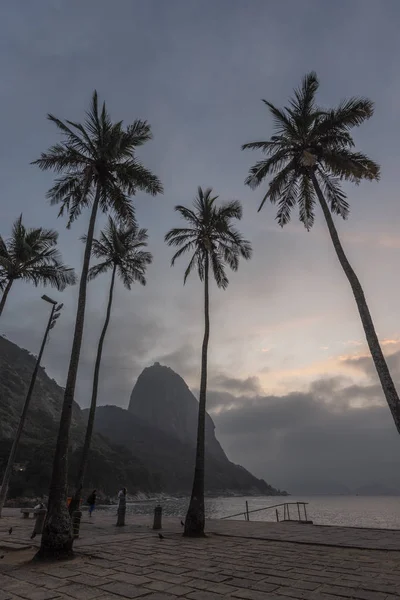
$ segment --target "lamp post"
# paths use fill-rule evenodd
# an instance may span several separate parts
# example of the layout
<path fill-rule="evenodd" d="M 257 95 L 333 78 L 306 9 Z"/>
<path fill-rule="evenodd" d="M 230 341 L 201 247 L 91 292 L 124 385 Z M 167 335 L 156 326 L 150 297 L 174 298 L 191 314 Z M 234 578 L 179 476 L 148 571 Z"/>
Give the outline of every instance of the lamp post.
<path fill-rule="evenodd" d="M 42 295 L 42 299 L 52 305 L 50 314 L 40 349 L 32 375 L 28 391 L 26 396 L 17 431 L 12 445 L 2 483 L 0 494 L 0 518 L 3 509 L 8 489 L 9 481 L 12 473 L 14 461 L 22 431 L 34 388 L 41 360 L 50 330 L 55 326 L 56 322 L 60 315 L 63 304 L 59 304 L 46 295 Z"/>

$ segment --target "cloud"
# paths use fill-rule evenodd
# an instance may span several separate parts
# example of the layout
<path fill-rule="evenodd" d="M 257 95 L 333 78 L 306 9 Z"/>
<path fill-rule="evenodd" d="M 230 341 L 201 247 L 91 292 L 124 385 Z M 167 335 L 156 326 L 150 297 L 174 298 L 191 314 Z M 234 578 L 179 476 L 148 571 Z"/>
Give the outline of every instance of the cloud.
<path fill-rule="evenodd" d="M 399 448 L 400 440 L 379 386 L 362 387 L 346 384 L 347 379 L 331 378 L 314 382 L 308 393 L 293 392 L 284 396 L 235 397 L 227 393 L 213 392 L 209 394 L 212 415 L 216 426 L 216 433 L 231 460 L 239 461 L 258 475 L 275 485 L 293 491 L 300 490 L 302 482 L 309 482 L 309 488 L 318 491 L 332 491 L 331 485 L 344 485 L 352 489 L 373 482 L 400 489 L 400 455 Z M 353 403 L 356 396 L 371 400 L 356 408 Z"/>
<path fill-rule="evenodd" d="M 371 379 L 376 380 L 378 378 L 375 366 L 371 357 L 368 353 L 364 355 L 356 356 L 350 356 L 342 357 L 341 362 L 343 366 L 358 370 L 366 375 Z M 390 371 L 394 379 L 400 379 L 400 349 L 386 356 L 386 360 Z"/>
<path fill-rule="evenodd" d="M 219 372 L 209 378 L 209 386 L 214 389 L 231 392 L 231 393 L 248 394 L 257 394 L 261 392 L 261 385 L 257 376 L 253 376 L 242 379 L 228 376 Z"/>

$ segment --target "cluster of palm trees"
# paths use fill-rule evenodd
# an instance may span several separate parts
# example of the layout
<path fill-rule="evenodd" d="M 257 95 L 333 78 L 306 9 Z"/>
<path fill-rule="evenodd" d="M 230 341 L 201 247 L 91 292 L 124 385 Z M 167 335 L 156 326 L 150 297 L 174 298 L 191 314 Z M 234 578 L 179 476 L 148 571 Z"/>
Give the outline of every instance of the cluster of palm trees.
<path fill-rule="evenodd" d="M 52 204 L 61 204 L 59 215 L 68 214 L 68 228 L 86 207 L 91 211 L 80 278 L 75 328 L 49 493 L 48 511 L 38 557 L 60 557 L 71 553 L 73 541 L 70 515 L 67 508 L 67 457 L 72 410 L 84 326 L 87 281 L 110 270 L 111 276 L 106 317 L 98 345 L 89 418 L 71 509 L 79 507 L 93 428 L 103 344 L 110 318 L 116 274 L 128 290 L 135 281 L 145 285 L 146 268 L 153 258 L 147 250 L 147 231 L 137 227 L 132 199 L 138 190 L 155 195 L 163 192 L 160 180 L 140 163 L 136 154 L 138 148 L 153 137 L 147 121 L 136 120 L 125 128 L 122 122 L 113 122 L 104 104 L 100 109 L 96 91 L 84 122 L 61 121 L 52 115 L 48 117 L 61 133 L 62 139 L 34 162 L 43 170 L 53 170 L 58 177 L 47 195 Z M 397 429 L 400 434 L 400 402 L 377 337 L 361 285 L 345 254 L 337 233 L 331 213 L 347 219 L 349 206 L 341 186 L 341 181 L 379 180 L 379 166 L 362 153 L 355 151 L 351 130 L 373 116 L 373 104 L 365 98 L 351 98 L 333 109 L 323 109 L 315 102 L 319 83 L 315 73 L 307 74 L 287 106 L 281 109 L 264 100 L 274 120 L 275 132 L 268 140 L 245 144 L 242 148 L 260 150 L 264 156 L 251 168 L 245 183 L 254 189 L 271 176 L 259 209 L 268 200 L 278 205 L 276 220 L 282 226 L 289 222 L 292 210 L 297 204 L 301 221 L 308 230 L 313 226 L 316 203 L 321 206 L 336 253 L 352 288 L 372 357 Z M 184 282 L 194 269 L 204 285 L 204 337 L 202 347 L 198 429 L 193 487 L 183 533 L 188 536 L 203 536 L 205 527 L 204 500 L 206 394 L 207 390 L 207 360 L 210 331 L 209 302 L 210 277 L 222 290 L 228 286 L 227 268 L 237 271 L 240 258 L 251 259 L 252 246 L 233 225 L 242 218 L 242 206 L 236 201 L 219 204 L 211 189 L 199 189 L 192 207 L 177 206 L 176 210 L 185 222 L 185 227 L 173 228 L 165 237 L 166 244 L 176 248 L 171 264 L 188 252 L 191 256 L 184 275 Z M 64 265 L 55 248 L 57 234 L 51 231 L 23 229 L 21 217 L 16 223 L 9 243 L 0 240 L 0 288 L 3 292 L 0 308 L 1 313 L 13 282 L 18 279 L 54 285 L 60 289 L 75 282 L 74 271 Z M 93 238 L 98 212 L 109 214 L 106 227 L 98 239 Z M 90 267 L 91 256 L 101 261 Z"/>

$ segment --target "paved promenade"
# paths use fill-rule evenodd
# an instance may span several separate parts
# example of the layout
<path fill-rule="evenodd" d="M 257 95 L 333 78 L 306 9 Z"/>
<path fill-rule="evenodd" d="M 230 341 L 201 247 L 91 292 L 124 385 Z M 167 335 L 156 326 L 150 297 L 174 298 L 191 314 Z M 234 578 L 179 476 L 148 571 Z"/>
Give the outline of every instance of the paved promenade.
<path fill-rule="evenodd" d="M 245 600 L 283 600 L 292 598 L 316 600 L 400 600 L 400 532 L 300 525 L 235 521 L 208 521 L 208 538 L 197 540 L 183 538 L 179 519 L 163 519 L 163 539 L 159 539 L 158 534 L 150 529 L 151 518 L 130 516 L 126 528 L 115 528 L 115 517 L 99 512 L 91 520 L 84 514 L 80 539 L 75 543 L 76 558 L 67 562 L 43 565 L 29 563 L 41 540 L 29 541 L 33 520 L 24 520 L 11 511 L 5 511 L 5 517 L 0 520 L 0 571 L 0 600 L 118 600 L 137 598 L 148 600 L 173 600 L 179 598 L 202 600 L 240 599 Z M 10 536 L 7 531 L 12 526 L 13 530 Z"/>

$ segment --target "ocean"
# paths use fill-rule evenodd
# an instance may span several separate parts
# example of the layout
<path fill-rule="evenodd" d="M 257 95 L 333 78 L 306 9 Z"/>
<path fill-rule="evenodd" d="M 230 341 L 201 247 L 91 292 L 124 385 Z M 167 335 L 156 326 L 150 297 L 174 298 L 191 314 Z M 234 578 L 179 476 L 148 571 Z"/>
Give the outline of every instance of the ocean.
<path fill-rule="evenodd" d="M 219 497 L 206 499 L 206 512 L 208 518 L 221 518 L 235 513 L 244 512 L 246 499 L 248 501 L 249 511 L 267 506 L 288 502 L 307 502 L 307 515 L 315 524 L 375 528 L 400 529 L 400 497 L 382 496 L 378 497 L 356 496 L 325 496 L 303 497 L 290 496 L 286 497 L 263 497 Z M 189 498 L 166 498 L 159 501 L 163 508 L 163 515 L 168 516 L 184 517 L 188 504 Z M 128 503 L 126 511 L 130 514 L 152 514 L 158 501 L 151 501 Z M 250 514 L 250 520 L 263 521 L 276 521 L 275 509 Z M 296 518 L 298 508 L 294 505 L 290 510 L 292 518 Z M 115 511 L 116 506 L 104 508 L 104 510 Z M 279 510 L 281 519 L 283 516 L 283 506 Z M 242 515 L 236 519 L 245 519 Z"/>

